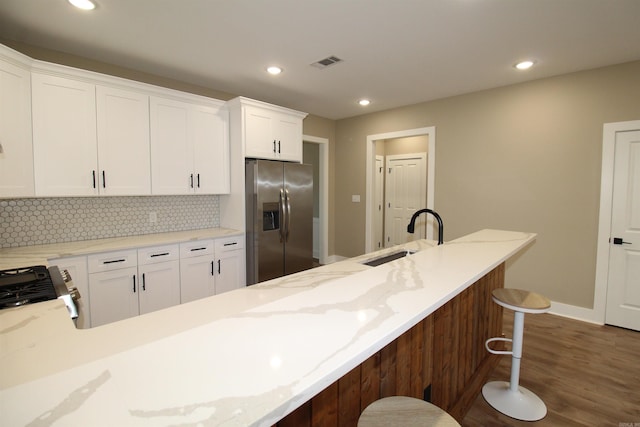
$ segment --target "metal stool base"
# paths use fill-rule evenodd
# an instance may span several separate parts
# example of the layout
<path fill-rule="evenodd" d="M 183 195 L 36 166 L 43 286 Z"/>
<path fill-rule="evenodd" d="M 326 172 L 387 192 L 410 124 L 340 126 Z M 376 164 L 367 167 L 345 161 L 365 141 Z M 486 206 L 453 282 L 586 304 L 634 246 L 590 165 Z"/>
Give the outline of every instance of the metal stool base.
<path fill-rule="evenodd" d="M 502 381 L 495 381 L 487 383 L 483 386 L 482 393 L 484 398 L 493 408 L 506 415 L 515 419 L 526 421 L 536 421 L 545 417 L 547 413 L 547 408 L 543 401 L 535 394 L 523 387 L 519 386 L 517 391 L 510 389 L 510 383 Z"/>

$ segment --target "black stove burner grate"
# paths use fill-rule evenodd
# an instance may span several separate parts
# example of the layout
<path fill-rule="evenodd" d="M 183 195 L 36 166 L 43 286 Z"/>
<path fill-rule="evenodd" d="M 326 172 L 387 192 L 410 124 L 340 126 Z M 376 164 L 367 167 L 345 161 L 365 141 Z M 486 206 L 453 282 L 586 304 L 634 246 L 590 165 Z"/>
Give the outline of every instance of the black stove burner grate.
<path fill-rule="evenodd" d="M 33 267 L 5 270 L 0 270 L 0 308 L 8 308 L 55 299 L 57 295 L 49 273 L 45 266 L 35 266 Z"/>

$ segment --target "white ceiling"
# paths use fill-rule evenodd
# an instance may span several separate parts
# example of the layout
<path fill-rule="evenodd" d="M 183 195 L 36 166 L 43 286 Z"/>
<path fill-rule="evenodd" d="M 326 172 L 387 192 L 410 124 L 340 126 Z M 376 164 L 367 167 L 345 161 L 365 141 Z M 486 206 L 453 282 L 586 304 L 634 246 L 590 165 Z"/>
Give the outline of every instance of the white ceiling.
<path fill-rule="evenodd" d="M 77 10 L 63 0 L 1 0 L 0 5 L 0 37 L 69 53 L 188 82 L 289 107 L 332 119 L 337 119 L 540 78 L 640 59 L 640 0 L 96 0 L 98 8 L 90 13 Z M 511 65 L 524 58 L 535 58 L 537 67 L 525 72 L 516 72 Z M 309 65 L 332 54 L 344 61 L 322 70 Z M 271 64 L 279 64 L 285 71 L 276 78 L 263 71 Z M 365 109 L 356 104 L 361 97 L 371 98 L 372 104 Z"/>

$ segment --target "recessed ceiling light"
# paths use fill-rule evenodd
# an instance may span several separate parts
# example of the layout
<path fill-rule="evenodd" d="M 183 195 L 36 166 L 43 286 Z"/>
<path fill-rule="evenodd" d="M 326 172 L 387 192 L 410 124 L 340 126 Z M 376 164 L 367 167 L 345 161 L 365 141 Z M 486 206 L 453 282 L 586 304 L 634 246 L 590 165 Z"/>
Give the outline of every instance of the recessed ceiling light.
<path fill-rule="evenodd" d="M 358 101 L 359 105 L 364 106 L 368 106 L 370 104 L 370 100 L 366 99 L 362 99 Z"/>
<path fill-rule="evenodd" d="M 267 71 L 269 74 L 276 75 L 280 74 L 283 71 L 282 68 L 281 68 L 277 66 L 271 66 L 267 68 Z"/>
<path fill-rule="evenodd" d="M 527 60 L 519 62 L 513 66 L 519 70 L 526 70 L 532 67 L 535 63 L 534 61 L 530 60 Z"/>
<path fill-rule="evenodd" d="M 78 8 L 84 10 L 91 10 L 95 9 L 96 5 L 90 0 L 68 0 L 69 3 Z"/>

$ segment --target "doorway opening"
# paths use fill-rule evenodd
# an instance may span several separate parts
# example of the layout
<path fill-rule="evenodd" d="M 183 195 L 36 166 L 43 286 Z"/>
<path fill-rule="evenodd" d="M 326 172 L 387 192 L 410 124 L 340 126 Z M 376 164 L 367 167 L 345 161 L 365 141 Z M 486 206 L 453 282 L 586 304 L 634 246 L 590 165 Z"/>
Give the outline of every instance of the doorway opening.
<path fill-rule="evenodd" d="M 379 211 L 379 184 L 375 183 L 381 181 L 377 175 L 380 166 L 376 162 L 377 148 L 377 143 L 382 145 L 383 141 L 422 136 L 426 136 L 427 140 L 426 179 L 426 207 L 434 210 L 435 188 L 435 156 L 436 136 L 435 127 L 427 127 L 372 135 L 367 136 L 366 147 L 366 191 L 365 244 L 365 252 L 370 252 L 378 249 L 378 243 L 377 238 L 380 234 L 379 227 L 380 219 L 375 213 Z M 428 217 L 426 225 L 426 235 L 428 239 L 433 239 L 434 231 L 434 218 Z"/>
<path fill-rule="evenodd" d="M 325 138 L 303 135 L 303 145 L 305 146 L 303 163 L 313 163 L 314 171 L 314 223 L 313 242 L 314 258 L 317 258 L 320 264 L 325 264 L 329 263 L 328 256 L 328 178 L 329 174 L 328 169 L 329 163 L 328 159 L 329 153 L 329 140 Z"/>

